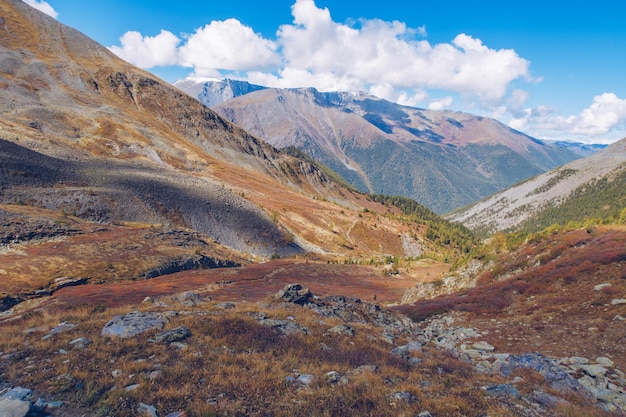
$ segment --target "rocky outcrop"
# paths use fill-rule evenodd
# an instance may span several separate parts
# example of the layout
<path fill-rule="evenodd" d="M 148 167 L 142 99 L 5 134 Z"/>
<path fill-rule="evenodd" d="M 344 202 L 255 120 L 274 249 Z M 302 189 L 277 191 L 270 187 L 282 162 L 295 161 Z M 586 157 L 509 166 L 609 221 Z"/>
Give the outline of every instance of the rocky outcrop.
<path fill-rule="evenodd" d="M 102 336 L 125 338 L 130 338 L 142 333 L 152 330 L 158 329 L 162 329 L 168 320 L 159 314 L 153 313 L 139 312 L 135 311 L 123 316 L 117 316 L 112 319 L 106 324 L 101 333 Z"/>
<path fill-rule="evenodd" d="M 239 263 L 232 261 L 219 259 L 202 255 L 190 255 L 171 260 L 166 263 L 147 271 L 140 275 L 140 278 L 149 279 L 171 274 L 186 270 L 201 269 L 236 267 L 240 266 Z"/>
<path fill-rule="evenodd" d="M 424 324 L 424 336 L 432 343 L 447 351 L 454 356 L 473 365 L 476 370 L 483 373 L 510 376 L 516 369 L 530 369 L 542 375 L 554 390 L 566 392 L 571 391 L 579 393 L 608 412 L 619 413 L 626 413 L 626 373 L 614 368 L 614 363 L 609 358 L 598 357 L 593 364 L 589 359 L 580 357 L 554 358 L 534 352 L 517 355 L 500 352 L 493 346 L 483 340 L 469 344 L 466 340 L 480 338 L 484 336 L 471 328 L 454 326 L 454 317 L 449 315 L 435 318 Z M 536 390 L 528 399 L 549 408 L 568 403 L 565 399 Z M 518 398 L 519 392 L 512 386 L 505 384 L 484 388 L 486 393 L 493 396 L 506 396 Z M 399 348 L 393 350 L 399 352 Z"/>
<path fill-rule="evenodd" d="M 290 303 L 304 305 L 312 302 L 313 298 L 312 294 L 309 289 L 303 287 L 299 284 L 288 284 L 274 296 L 276 299 Z"/>

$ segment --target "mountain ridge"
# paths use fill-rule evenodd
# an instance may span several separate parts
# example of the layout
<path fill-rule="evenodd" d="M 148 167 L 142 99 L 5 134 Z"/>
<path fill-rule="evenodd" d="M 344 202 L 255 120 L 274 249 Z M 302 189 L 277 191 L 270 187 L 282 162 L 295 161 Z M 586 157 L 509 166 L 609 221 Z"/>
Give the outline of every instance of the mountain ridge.
<path fill-rule="evenodd" d="M 285 89 L 264 88 L 226 101 L 212 107 L 221 115 L 279 148 L 295 146 L 337 172 L 360 191 L 410 197 L 439 213 L 443 213 L 478 200 L 530 176 L 540 173 L 580 156 L 568 149 L 541 142 L 491 119 L 452 111 L 434 111 L 402 106 L 362 93 L 332 92 L 321 92 L 313 88 Z M 220 83 L 210 82 L 214 87 Z"/>
<path fill-rule="evenodd" d="M 573 161 L 556 169 L 529 179 L 468 207 L 456 211 L 447 216 L 449 220 L 459 222 L 473 230 L 488 233 L 518 228 L 531 220 L 547 209 L 567 205 L 576 204 L 576 199 L 570 201 L 575 191 L 585 187 L 592 188 L 597 181 L 604 180 L 612 182 L 614 178 L 620 178 L 623 184 L 623 174 L 626 170 L 626 138 L 614 143 L 605 149 L 585 158 Z M 620 204 L 618 200 L 614 202 Z M 626 202 L 622 202 L 622 207 Z"/>

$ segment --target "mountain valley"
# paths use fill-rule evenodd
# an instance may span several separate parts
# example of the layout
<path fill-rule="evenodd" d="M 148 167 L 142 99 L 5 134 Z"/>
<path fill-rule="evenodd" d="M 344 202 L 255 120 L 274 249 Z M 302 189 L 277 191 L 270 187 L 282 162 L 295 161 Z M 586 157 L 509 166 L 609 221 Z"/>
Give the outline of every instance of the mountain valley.
<path fill-rule="evenodd" d="M 626 274 L 626 223 L 624 191 L 625 139 L 600 152 L 544 143 L 489 119 L 450 111 L 437 112 L 404 107 L 369 96 L 304 89 L 280 90 L 232 82 L 211 87 L 168 83 L 120 59 L 99 44 L 18 0 L 0 0 L 0 411 L 0 416 L 364 416 L 617 416 L 626 414 Z M 522 214 L 513 200 L 501 207 L 487 199 L 453 213 L 450 221 L 438 216 L 522 180 L 512 191 L 529 212 Z M 527 229 L 521 222 L 543 212 L 546 226 Z M 547 212 L 550 199 L 561 201 L 568 214 Z M 196 100 L 198 94 L 212 101 L 215 111 Z M 195 88 L 194 98 L 179 89 Z M 566 225 L 551 220 L 567 217 Z"/>

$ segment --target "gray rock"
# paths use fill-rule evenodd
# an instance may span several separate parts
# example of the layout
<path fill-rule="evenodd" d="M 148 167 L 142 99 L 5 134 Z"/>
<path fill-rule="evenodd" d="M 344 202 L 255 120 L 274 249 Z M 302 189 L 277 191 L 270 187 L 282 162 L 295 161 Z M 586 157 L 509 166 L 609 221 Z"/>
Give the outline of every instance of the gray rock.
<path fill-rule="evenodd" d="M 271 327 L 276 330 L 280 333 L 284 335 L 291 335 L 299 333 L 309 335 L 310 333 L 308 329 L 298 324 L 288 320 L 264 319 L 257 321 L 262 325 L 266 326 Z"/>
<path fill-rule="evenodd" d="M 484 351 L 489 352 L 493 352 L 495 349 L 495 347 L 484 341 L 482 341 L 472 344 L 472 348 L 476 350 Z"/>
<path fill-rule="evenodd" d="M 613 285 L 609 283 L 602 283 L 604 284 L 599 284 L 595 286 L 594 287 L 594 291 L 600 291 L 605 288 L 610 287 Z"/>
<path fill-rule="evenodd" d="M 147 331 L 155 329 L 162 329 L 167 322 L 167 319 L 156 313 L 135 312 L 130 313 L 125 316 L 117 316 L 110 320 L 105 326 L 102 331 L 102 336 L 118 337 L 123 338 L 130 338 Z"/>
<path fill-rule="evenodd" d="M 412 353 L 417 352 L 422 352 L 422 347 L 420 343 L 414 342 L 408 342 L 410 343 L 394 348 L 391 352 L 393 355 L 408 359 Z"/>
<path fill-rule="evenodd" d="M 29 389 L 21 387 L 15 387 L 10 390 L 6 393 L 0 398 L 9 399 L 13 399 L 22 400 L 31 395 L 32 391 Z"/>
<path fill-rule="evenodd" d="M 174 412 L 170 413 L 164 417 L 187 417 L 187 413 L 184 411 L 176 411 L 178 412 Z M 214 402 L 217 403 L 217 401 Z"/>
<path fill-rule="evenodd" d="M 513 385 L 507 384 L 499 384 L 483 388 L 488 395 L 495 396 L 499 396 L 512 397 L 518 399 L 522 397 L 519 392 Z"/>
<path fill-rule="evenodd" d="M 69 344 L 70 346 L 75 349 L 82 349 L 91 344 L 92 342 L 89 338 L 83 337 L 72 340 Z"/>
<path fill-rule="evenodd" d="M 401 392 L 396 392 L 391 395 L 391 398 L 394 400 L 404 402 L 411 404 L 416 402 L 417 401 L 417 397 L 412 393 L 407 391 L 399 391 Z"/>
<path fill-rule="evenodd" d="M 125 392 L 131 392 L 137 390 L 140 386 L 140 384 L 130 384 L 132 385 L 125 386 L 124 389 Z"/>
<path fill-rule="evenodd" d="M 7 398 L 2 398 L 0 401 L 0 417 L 25 417 L 29 413 L 31 406 L 30 402 L 19 399 Z"/>
<path fill-rule="evenodd" d="M 187 291 L 180 294 L 176 297 L 175 296 L 175 301 L 179 302 L 185 306 L 193 307 L 194 306 L 198 303 L 202 302 L 202 299 L 200 295 L 196 293 L 189 291 Z"/>
<path fill-rule="evenodd" d="M 433 417 L 433 416 L 430 412 L 426 410 L 427 411 L 423 411 L 417 414 L 417 417 Z"/>
<path fill-rule="evenodd" d="M 331 372 L 327 372 L 324 376 L 326 381 L 329 385 L 332 385 L 340 383 L 342 379 L 342 375 L 338 372 L 334 371 L 329 371 Z"/>
<path fill-rule="evenodd" d="M 539 353 L 527 353 L 520 355 L 512 355 L 507 358 L 506 363 L 501 366 L 500 371 L 504 376 L 510 375 L 515 369 L 522 368 L 532 369 L 543 375 L 553 388 L 560 389 L 567 389 L 584 392 L 584 389 L 579 382 L 565 372 L 562 368 L 557 365 L 555 361 Z"/>
<path fill-rule="evenodd" d="M 562 398 L 546 393 L 542 391 L 534 391 L 530 396 L 531 400 L 549 408 L 556 408 L 556 407 L 569 404 L 569 402 Z"/>
<path fill-rule="evenodd" d="M 310 385 L 313 381 L 314 380 L 314 376 L 310 374 L 302 374 L 304 375 L 300 375 L 297 379 L 298 382 L 303 385 L 306 386 Z"/>
<path fill-rule="evenodd" d="M 570 357 L 562 359 L 561 363 L 569 365 L 584 365 L 589 363 L 589 361 L 587 358 L 575 356 Z"/>
<path fill-rule="evenodd" d="M 233 309 L 237 306 L 233 303 L 229 302 L 221 302 L 223 303 L 218 303 L 217 306 L 219 308 L 227 310 L 228 309 Z"/>
<path fill-rule="evenodd" d="M 55 334 L 66 331 L 74 329 L 77 325 L 66 322 L 61 322 L 63 323 L 60 323 L 54 328 L 50 331 L 50 334 Z"/>
<path fill-rule="evenodd" d="M 169 344 L 170 347 L 181 350 L 185 349 L 189 346 L 187 344 L 179 342 L 171 342 L 173 343 Z"/>
<path fill-rule="evenodd" d="M 301 305 L 304 305 L 311 302 L 313 296 L 309 289 L 304 288 L 299 284 L 288 284 L 276 294 L 275 297 L 280 300 Z"/>
<path fill-rule="evenodd" d="M 183 340 L 191 336 L 191 331 L 187 327 L 183 326 L 179 326 L 179 327 L 172 329 L 156 335 L 154 339 L 159 343 L 169 344 L 175 342 Z"/>
<path fill-rule="evenodd" d="M 602 365 L 598 364 L 593 364 L 595 365 L 582 365 L 581 364 L 580 369 L 582 369 L 584 373 L 594 378 L 602 377 L 605 376 L 607 371 Z"/>
<path fill-rule="evenodd" d="M 611 305 L 617 305 L 626 304 L 626 299 L 614 299 L 611 301 Z"/>
<path fill-rule="evenodd" d="M 597 359 L 596 357 L 596 362 L 601 365 L 605 367 L 612 367 L 614 366 L 614 362 L 610 359 L 606 357 L 598 357 Z"/>
<path fill-rule="evenodd" d="M 140 403 L 137 409 L 137 411 L 139 415 L 143 415 L 151 417 L 158 417 L 157 409 L 153 406 L 142 403 Z"/>
<path fill-rule="evenodd" d="M 326 332 L 326 334 L 345 335 L 350 336 L 354 336 L 355 332 L 355 331 L 351 326 L 343 324 L 334 327 L 330 329 Z"/>

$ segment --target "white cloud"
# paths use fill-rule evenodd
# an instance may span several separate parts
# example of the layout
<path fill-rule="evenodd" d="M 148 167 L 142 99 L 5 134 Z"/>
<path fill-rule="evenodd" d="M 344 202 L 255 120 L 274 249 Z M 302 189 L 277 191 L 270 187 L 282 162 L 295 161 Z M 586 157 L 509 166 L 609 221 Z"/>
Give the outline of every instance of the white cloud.
<path fill-rule="evenodd" d="M 50 4 L 43 0 L 23 0 L 25 3 L 34 8 L 56 19 L 58 17 L 58 13 Z"/>
<path fill-rule="evenodd" d="M 251 28 L 241 24 L 237 19 L 229 19 L 224 21 L 214 21 L 195 31 L 179 49 L 179 64 L 188 67 L 193 67 L 196 74 L 200 76 L 214 73 L 215 70 L 248 71 L 262 69 L 277 65 L 281 61 L 276 52 L 276 44 L 253 32 Z"/>
<path fill-rule="evenodd" d="M 304 79 L 320 89 L 329 83 L 329 78 L 334 77 L 338 80 L 350 80 L 364 90 L 371 86 L 382 85 L 398 90 L 434 88 L 443 89 L 485 102 L 501 100 L 506 94 L 509 83 L 518 78 L 530 78 L 528 71 L 529 63 L 512 50 L 495 50 L 483 45 L 481 41 L 461 33 L 450 43 L 432 45 L 424 40 L 417 40 L 416 35 L 425 34 L 425 28 L 411 29 L 401 22 L 387 22 L 375 19 L 361 21 L 358 27 L 334 22 L 327 8 L 319 9 L 313 0 L 297 0 L 292 9 L 293 23 L 279 28 L 277 41 L 281 47 L 285 68 L 279 75 L 279 83 L 293 85 L 298 83 L 299 79 L 285 79 L 289 75 L 299 76 L 304 71 L 309 75 Z"/>
<path fill-rule="evenodd" d="M 561 116 L 550 106 L 543 105 L 533 108 L 509 107 L 508 112 L 514 116 L 507 123 L 513 128 L 526 131 L 530 134 L 542 138 L 549 138 L 565 140 L 571 139 L 586 142 L 612 142 L 626 135 L 626 99 L 622 99 L 613 93 L 604 93 L 594 97 L 592 104 L 577 115 Z"/>
<path fill-rule="evenodd" d="M 158 66 L 175 65 L 193 68 L 195 76 L 221 78 L 232 75 L 256 84 L 280 88 L 315 87 L 321 90 L 365 91 L 385 99 L 405 105 L 435 109 L 445 109 L 454 105 L 466 111 L 482 112 L 506 122 L 512 127 L 538 137 L 585 140 L 604 140 L 626 130 L 626 101 L 609 92 L 595 97 L 593 103 L 579 114 L 566 117 L 560 116 L 549 106 L 528 107 L 529 93 L 513 86 L 520 82 L 541 83 L 543 77 L 531 77 L 529 70 L 530 63 L 511 49 L 493 49 L 478 39 L 462 32 L 448 43 L 431 44 L 426 38 L 426 27 L 410 28 L 404 22 L 375 19 L 352 20 L 347 23 L 334 22 L 329 9 L 318 7 L 314 0 L 295 0 L 292 6 L 293 21 L 278 28 L 275 39 L 267 39 L 235 19 L 211 22 L 187 36 L 178 36 L 164 30 L 153 38 L 129 31 L 120 40 L 122 45 L 109 48 L 115 53 L 135 64 L 147 68 Z M 429 95 L 434 89 L 441 98 L 429 100 Z"/>
<path fill-rule="evenodd" d="M 193 68 L 195 75 L 213 77 L 234 72 L 249 81 L 275 87 L 315 87 L 321 90 L 343 90 L 380 92 L 381 97 L 415 106 L 427 98 L 426 89 L 440 89 L 452 94 L 459 94 L 466 99 L 491 104 L 505 98 L 510 82 L 520 78 L 530 79 L 528 72 L 529 63 L 512 50 L 495 50 L 487 47 L 480 40 L 465 34 L 458 35 L 452 42 L 432 45 L 421 37 L 426 36 L 426 27 L 410 28 L 404 23 L 397 21 L 390 22 L 377 19 L 362 19 L 346 24 L 333 21 L 329 8 L 318 8 L 314 0 L 296 0 L 292 7 L 293 23 L 280 26 L 275 41 L 266 39 L 235 19 L 212 22 L 197 30 L 182 41 L 171 33 L 164 30 L 156 37 L 144 37 L 136 32 L 128 32 L 120 39 L 122 45 L 110 47 L 113 52 L 135 64 L 147 68 L 159 65 L 178 65 Z"/>
<path fill-rule="evenodd" d="M 453 98 L 451 97 L 446 97 L 441 99 L 435 100 L 430 103 L 428 107 L 431 110 L 443 110 L 452 106 L 453 102 Z"/>
<path fill-rule="evenodd" d="M 113 46 L 108 49 L 123 59 L 133 64 L 143 68 L 151 68 L 157 66 L 163 66 L 174 65 L 178 63 L 177 51 L 177 47 L 180 42 L 179 38 L 170 32 L 162 29 L 159 34 L 153 37 L 145 36 L 144 38 L 139 32 L 131 31 L 127 32 L 120 38 L 121 46 Z"/>
<path fill-rule="evenodd" d="M 588 136 L 597 136 L 606 134 L 613 128 L 626 123 L 626 100 L 618 98 L 614 93 L 605 93 L 595 97 L 592 105 L 586 109 L 576 118 L 572 129 L 572 133 L 577 134 L 582 134 Z"/>

